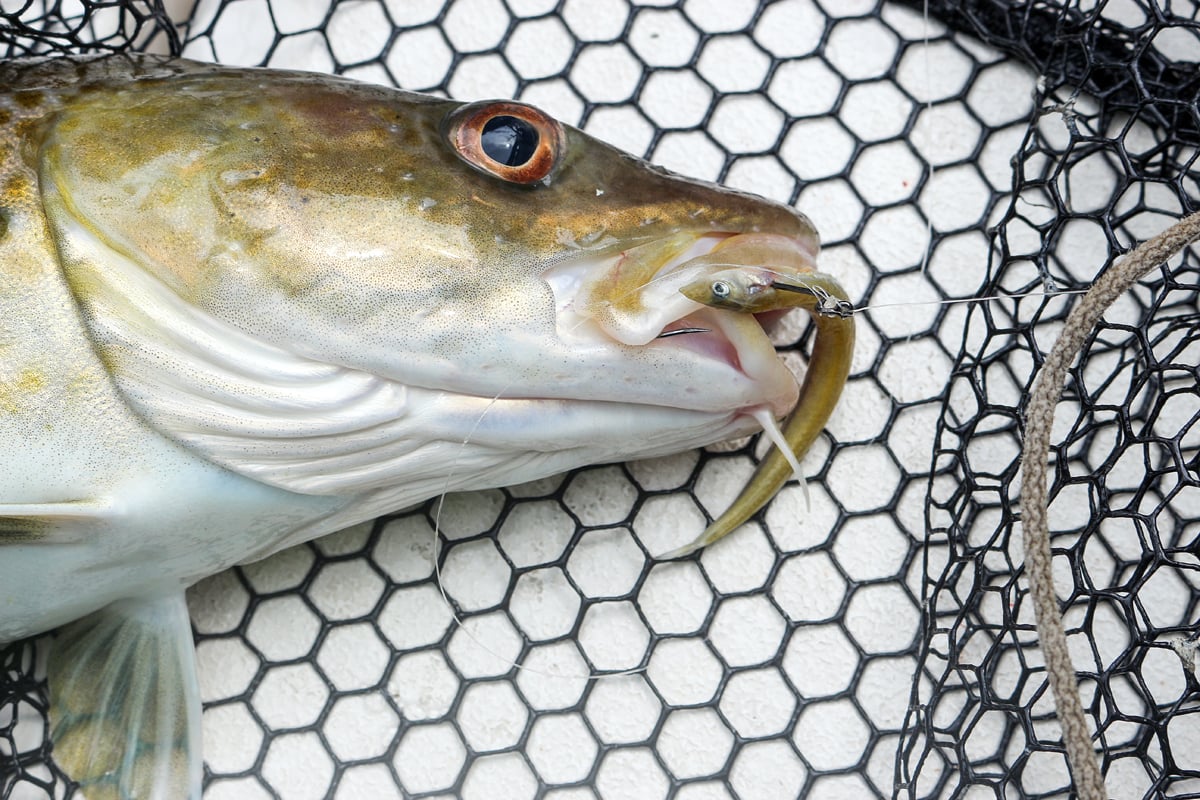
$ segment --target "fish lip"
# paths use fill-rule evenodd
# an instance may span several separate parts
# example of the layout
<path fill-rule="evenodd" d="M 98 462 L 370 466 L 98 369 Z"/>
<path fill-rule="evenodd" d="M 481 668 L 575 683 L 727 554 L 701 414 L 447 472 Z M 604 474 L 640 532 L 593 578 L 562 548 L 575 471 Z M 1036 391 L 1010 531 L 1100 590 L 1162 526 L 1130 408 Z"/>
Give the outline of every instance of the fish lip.
<path fill-rule="evenodd" d="M 698 309 L 664 324 L 655 335 L 655 342 L 686 347 L 697 342 L 693 337 L 715 335 L 731 350 L 726 352 L 726 362 L 744 376 L 753 380 L 767 377 L 763 360 L 769 358 L 773 363 L 780 360 L 758 315 L 731 311 L 695 304 Z M 763 245 L 760 251 L 750 253 L 756 261 L 761 257 L 762 263 L 738 263 L 736 259 L 730 263 L 748 270 L 761 270 L 764 282 L 772 283 L 781 276 L 815 271 L 819 245 L 814 235 L 809 237 L 754 231 L 750 232 L 727 232 L 700 238 L 711 238 L 713 242 L 708 252 L 684 259 L 675 259 L 664 264 L 656 274 L 656 279 L 676 273 L 681 273 L 721 252 L 737 251 L 737 243 L 749 241 Z M 688 319 L 698 319 L 697 327 L 703 327 L 705 320 L 713 323 L 711 334 L 692 334 L 662 338 L 661 334 L 675 327 L 686 327 Z M 770 259 L 771 255 L 782 256 L 779 263 Z M 753 329 L 742 323 L 754 320 Z M 779 412 L 784 413 L 790 410 L 790 405 Z"/>
<path fill-rule="evenodd" d="M 797 232 L 779 233 L 756 230 L 696 231 L 690 234 L 690 244 L 684 251 L 653 266 L 652 278 L 645 283 L 647 297 L 657 291 L 657 297 L 647 304 L 646 323 L 635 330 L 613 330 L 587 314 L 587 303 L 606 290 L 603 282 L 589 286 L 586 279 L 567 287 L 559 276 L 548 276 L 558 307 L 559 331 L 566 338 L 582 339 L 585 344 L 603 343 L 643 348 L 661 348 L 686 351 L 729 368 L 729 382 L 746 382 L 755 388 L 747 391 L 745 401 L 725 408 L 738 415 L 768 405 L 778 417 L 787 414 L 797 401 L 798 387 L 796 376 L 783 364 L 759 319 L 753 314 L 709 307 L 688 299 L 671 284 L 674 277 L 681 283 L 693 269 L 713 260 L 713 254 L 725 249 L 737 260 L 723 266 L 763 270 L 764 277 L 815 270 L 819 243 L 814 230 L 802 228 Z M 613 262 L 646 242 L 639 243 L 591 262 L 598 271 L 614 270 Z M 663 333 L 687 327 L 706 328 L 706 332 L 662 337 Z M 788 263 L 780 264 L 771 256 L 781 254 Z"/>

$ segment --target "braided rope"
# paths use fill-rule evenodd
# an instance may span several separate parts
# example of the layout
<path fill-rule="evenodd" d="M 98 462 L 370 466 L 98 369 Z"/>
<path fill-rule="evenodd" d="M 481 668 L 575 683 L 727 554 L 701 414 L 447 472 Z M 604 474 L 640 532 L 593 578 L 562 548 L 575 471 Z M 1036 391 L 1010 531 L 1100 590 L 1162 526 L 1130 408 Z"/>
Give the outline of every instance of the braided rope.
<path fill-rule="evenodd" d="M 1104 312 L 1139 279 L 1200 237 L 1200 213 L 1194 213 L 1136 248 L 1097 281 L 1069 315 L 1062 332 L 1038 374 L 1028 406 L 1026 434 L 1022 460 L 1021 513 L 1026 572 L 1034 602 L 1037 631 L 1045 657 L 1048 676 L 1061 725 L 1068 761 L 1080 800 L 1105 800 L 1108 796 L 1101 771 L 1095 759 L 1062 620 L 1053 589 L 1052 558 L 1048 525 L 1044 455 L 1050 447 L 1050 433 L 1067 371 Z"/>

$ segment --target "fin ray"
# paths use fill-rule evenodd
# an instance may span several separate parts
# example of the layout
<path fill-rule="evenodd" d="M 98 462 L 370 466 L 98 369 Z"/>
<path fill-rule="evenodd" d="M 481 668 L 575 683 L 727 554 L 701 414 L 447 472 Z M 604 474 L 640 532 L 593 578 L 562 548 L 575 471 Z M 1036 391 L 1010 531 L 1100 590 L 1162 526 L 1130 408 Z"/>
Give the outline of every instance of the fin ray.
<path fill-rule="evenodd" d="M 61 629 L 54 644 L 49 665 L 53 757 L 89 796 L 113 797 L 122 800 L 199 800 L 201 791 L 200 706 L 191 629 L 182 590 L 163 596 L 119 601 Z"/>

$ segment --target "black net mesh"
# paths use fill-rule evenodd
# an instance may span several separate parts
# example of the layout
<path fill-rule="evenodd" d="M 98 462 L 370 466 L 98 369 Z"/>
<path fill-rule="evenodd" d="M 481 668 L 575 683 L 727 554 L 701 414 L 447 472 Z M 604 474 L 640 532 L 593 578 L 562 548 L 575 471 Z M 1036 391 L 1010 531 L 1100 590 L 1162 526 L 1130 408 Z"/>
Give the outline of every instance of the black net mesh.
<path fill-rule="evenodd" d="M 1200 722 L 1194 655 L 1200 626 L 1200 541 L 1196 524 L 1200 403 L 1197 393 L 1197 258 L 1190 250 L 1113 307 L 1090 339 L 1059 406 L 1055 445 L 1050 455 L 1052 539 L 1057 581 L 1084 703 L 1113 797 L 1200 797 L 1200 762 L 1195 738 Z M 1069 304 L 1028 298 L 973 309 L 940 424 L 928 513 L 930 542 L 948 550 L 945 571 L 931 574 L 921 658 L 929 683 L 917 686 L 902 743 L 898 780 L 910 797 L 938 796 L 966 785 L 988 787 L 979 796 L 1055 796 L 1070 787 L 1021 567 L 1019 521 L 1015 512 L 1024 405 L 1042 354 L 1050 349 Z M 1104 11 L 1033 3 L 1011 10 L 1003 24 L 997 8 L 952 9 L 955 24 L 1033 62 L 1043 76 L 1037 108 L 1014 161 L 1014 191 L 994 230 L 989 294 L 1018 294 L 1047 286 L 1086 288 L 1102 266 L 1200 205 L 1196 166 L 1199 29 L 1196 9 L 1121 6 L 1115 20 Z"/>
<path fill-rule="evenodd" d="M 107 52 L 150 51 L 178 54 L 181 45 L 175 25 L 161 2 L 40 2 L 5 2 L 0 20 L 0 44 L 5 58 Z"/>
<path fill-rule="evenodd" d="M 860 315 L 858 354 L 841 408 L 807 464 L 813 502 L 790 485 L 755 522 L 704 554 L 679 564 L 656 564 L 651 556 L 685 540 L 737 493 L 762 449 L 754 441 L 648 462 L 599 467 L 511 489 L 465 495 L 339 534 L 207 580 L 190 593 L 205 708 L 206 798 L 626 798 L 1065 797 L 1070 787 L 1024 582 L 1015 490 L 1027 389 L 1074 299 L 1018 296 L 1087 286 L 1115 257 L 1200 205 L 1197 169 L 1200 13 L 1196 2 L 936 2 L 922 3 L 567 0 L 200 1 L 190 10 L 145 3 L 1 2 L 0 41 L 7 55 L 146 48 L 228 63 L 326 70 L 466 99 L 513 95 L 668 167 L 792 202 L 815 218 L 826 245 L 822 264 L 876 311 Z M 1049 468 L 1056 579 L 1088 715 L 1112 797 L 1200 797 L 1200 699 L 1194 660 L 1200 613 L 1200 413 L 1196 251 L 1188 251 L 1116 304 L 1090 342 L 1060 404 Z M 0 647 L 0 800 L 68 796 L 47 739 L 41 641 Z M 804 353 L 809 334 L 798 324 L 775 333 L 787 359 Z M 977 296 L 1001 297 L 969 307 L 932 302 Z M 625 670 L 635 674 L 586 681 L 581 675 Z"/>

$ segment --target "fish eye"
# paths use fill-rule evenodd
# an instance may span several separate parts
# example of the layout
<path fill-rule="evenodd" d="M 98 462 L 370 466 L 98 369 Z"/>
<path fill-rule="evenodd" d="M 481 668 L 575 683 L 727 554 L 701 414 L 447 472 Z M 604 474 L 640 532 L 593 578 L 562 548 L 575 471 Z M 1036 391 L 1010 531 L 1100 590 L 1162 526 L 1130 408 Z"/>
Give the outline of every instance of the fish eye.
<path fill-rule="evenodd" d="M 526 120 L 507 115 L 497 115 L 484 123 L 481 134 L 481 146 L 484 153 L 493 160 L 507 167 L 519 167 L 529 162 L 536 153 L 540 137 L 535 127 Z"/>
<path fill-rule="evenodd" d="M 452 112 L 446 119 L 446 136 L 460 158 L 477 170 L 512 183 L 523 185 L 548 184 L 560 159 L 564 138 L 563 128 L 557 121 L 535 108 L 523 104 L 505 101 L 485 101 L 465 105 Z"/>
<path fill-rule="evenodd" d="M 715 300 L 724 300 L 729 298 L 732 293 L 732 288 L 729 283 L 722 281 L 714 281 L 711 286 L 711 291 Z"/>

